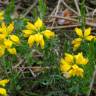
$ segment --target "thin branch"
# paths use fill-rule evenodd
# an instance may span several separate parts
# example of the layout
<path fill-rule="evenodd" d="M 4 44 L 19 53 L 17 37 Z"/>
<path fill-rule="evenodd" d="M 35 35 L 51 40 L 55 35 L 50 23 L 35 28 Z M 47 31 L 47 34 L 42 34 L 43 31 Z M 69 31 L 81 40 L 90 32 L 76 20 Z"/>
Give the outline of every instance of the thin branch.
<path fill-rule="evenodd" d="M 86 25 L 93 27 L 96 27 L 96 23 L 94 23 L 86 21 Z"/>
<path fill-rule="evenodd" d="M 58 5 L 57 3 L 55 15 L 56 16 L 59 10 L 60 5 L 62 0 L 58 0 Z"/>
<path fill-rule="evenodd" d="M 29 70 L 34 78 L 36 78 L 36 74 L 33 72 L 31 68 L 29 68 Z"/>
<path fill-rule="evenodd" d="M 79 6 L 78 2 L 79 4 L 78 0 L 74 0 L 75 5 L 77 9 L 79 16 L 81 15 Z"/>
<path fill-rule="evenodd" d="M 57 6 L 56 7 L 56 11 L 54 15 L 56 16 L 59 10 L 60 4 L 61 4 L 61 0 L 58 0 Z M 52 28 L 55 23 L 55 17 L 52 24 Z"/>
<path fill-rule="evenodd" d="M 71 18 L 70 17 L 62 17 L 62 16 L 49 16 L 53 18 L 61 18 L 61 19 L 69 20 L 74 22 L 77 22 L 79 24 L 79 21 L 77 19 Z M 89 22 L 88 20 L 92 20 L 91 18 L 86 18 L 86 25 L 91 26 L 91 27 L 96 27 L 96 23 Z M 75 25 L 68 25 L 68 27 L 67 26 L 64 26 L 62 27 L 62 26 L 59 26 L 59 27 L 52 27 L 52 29 L 55 29 L 55 28 L 57 29 L 57 28 L 60 28 L 61 29 L 61 28 L 69 28 L 74 26 L 74 27 L 76 26 L 77 27 L 79 25 L 75 24 Z M 77 26 L 76 25 L 77 25 Z"/>
<path fill-rule="evenodd" d="M 65 6 L 66 7 L 71 11 L 77 15 L 79 14 L 75 11 L 75 10 L 70 7 L 62 0 L 62 2 Z"/>
<path fill-rule="evenodd" d="M 49 29 L 61 29 L 68 28 L 72 28 L 80 26 L 80 24 L 76 24 L 74 25 L 68 25 L 62 26 L 50 27 L 46 27 Z"/>
<path fill-rule="evenodd" d="M 49 16 L 53 18 L 58 18 L 68 20 L 76 22 L 78 22 L 78 20 L 68 17 L 58 16 Z"/>

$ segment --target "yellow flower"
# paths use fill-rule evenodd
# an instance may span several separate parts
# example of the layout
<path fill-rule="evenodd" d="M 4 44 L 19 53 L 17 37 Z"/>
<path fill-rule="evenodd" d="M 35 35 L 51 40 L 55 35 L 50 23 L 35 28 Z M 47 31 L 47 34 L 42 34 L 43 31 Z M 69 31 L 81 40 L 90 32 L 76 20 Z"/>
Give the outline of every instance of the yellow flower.
<path fill-rule="evenodd" d="M 13 32 L 14 28 L 14 22 L 10 23 L 9 25 L 6 29 L 8 34 L 11 34 L 9 33 Z"/>
<path fill-rule="evenodd" d="M 6 90 L 7 89 L 1 88 L 0 89 L 0 94 L 3 96 L 8 96 Z"/>
<path fill-rule="evenodd" d="M 43 50 L 45 43 L 43 37 L 42 38 L 40 41 L 40 45 Z"/>
<path fill-rule="evenodd" d="M 34 24 L 33 24 L 29 22 L 27 22 L 26 29 L 22 30 L 24 37 L 27 37 L 28 39 L 29 48 L 30 47 L 32 47 L 34 43 L 38 45 L 41 45 L 39 46 L 43 49 L 45 45 L 44 36 L 48 39 L 50 39 L 50 38 L 55 36 L 54 32 L 53 32 L 49 30 L 42 30 L 41 28 L 43 27 L 43 23 L 41 19 L 39 17 Z M 41 29 L 41 30 L 40 31 L 40 29 Z"/>
<path fill-rule="evenodd" d="M 66 62 L 71 63 L 73 62 L 74 56 L 70 54 L 66 53 L 65 54 L 65 58 L 64 58 Z"/>
<path fill-rule="evenodd" d="M 6 26 L 5 22 L 2 22 L 0 29 L 0 33 L 7 35 L 6 36 L 11 33 L 12 33 L 12 32 L 14 29 L 14 23 L 13 22 L 8 25 L 10 26 Z"/>
<path fill-rule="evenodd" d="M 60 61 L 61 63 L 60 64 L 60 68 L 62 72 L 67 72 L 71 67 L 71 65 L 66 62 L 62 57 Z"/>
<path fill-rule="evenodd" d="M 28 38 L 28 41 L 29 47 L 32 47 L 34 42 L 35 42 L 35 37 L 36 36 L 32 35 Z"/>
<path fill-rule="evenodd" d="M 42 49 L 44 48 L 44 42 L 43 35 L 41 34 L 36 34 L 35 37 L 35 41 L 38 45 L 39 43 Z"/>
<path fill-rule="evenodd" d="M 0 33 L 5 35 L 6 37 L 7 33 L 7 29 L 6 31 L 7 28 L 5 22 L 2 22 L 0 29 Z"/>
<path fill-rule="evenodd" d="M 88 59 L 84 58 L 82 53 L 78 53 L 77 55 L 72 55 L 68 53 L 65 53 L 65 57 L 63 58 L 61 58 L 60 63 L 60 69 L 63 74 L 66 78 L 69 78 L 73 76 L 74 78 L 74 76 L 78 76 L 83 77 L 84 70 L 78 66 L 76 65 L 83 64 L 84 65 L 88 63 Z"/>
<path fill-rule="evenodd" d="M 84 70 L 83 69 L 78 67 L 77 65 L 73 65 L 71 70 L 69 71 L 70 77 L 73 76 L 79 76 L 83 77 Z"/>
<path fill-rule="evenodd" d="M 19 44 L 20 44 L 20 41 L 18 36 L 14 35 L 10 35 L 10 38 L 14 43 Z"/>
<path fill-rule="evenodd" d="M 37 45 L 39 44 L 43 50 L 45 44 L 42 34 L 41 34 L 37 33 L 39 34 L 31 35 L 28 40 L 29 47 L 32 47 L 34 43 L 35 41 Z"/>
<path fill-rule="evenodd" d="M 31 30 L 36 30 L 36 28 L 32 23 L 28 22 L 27 21 L 26 29 Z"/>
<path fill-rule="evenodd" d="M 11 47 L 14 45 L 12 44 L 17 45 L 15 44 L 20 44 L 20 42 L 19 37 L 13 34 L 12 33 L 14 29 L 14 23 L 13 22 L 11 23 L 7 26 L 5 22 L 2 22 L 0 28 L 0 57 L 4 55 L 6 48 L 7 50 L 10 54 L 15 54 L 16 56 L 16 49 Z M 3 46 L 3 47 L 2 48 L 2 46 Z"/>
<path fill-rule="evenodd" d="M 94 36 L 89 34 L 91 34 L 91 28 L 90 27 L 86 29 L 85 28 L 84 34 L 80 28 L 75 28 L 78 30 L 75 30 L 78 36 L 80 37 L 81 37 L 86 40 L 91 41 L 94 37 Z M 79 31 L 80 29 L 82 33 L 82 35 L 80 36 Z"/>
<path fill-rule="evenodd" d="M 0 20 L 4 20 L 4 11 L 0 11 Z"/>
<path fill-rule="evenodd" d="M 83 33 L 81 29 L 79 28 L 75 28 L 75 30 L 76 34 L 80 37 L 83 37 Z"/>
<path fill-rule="evenodd" d="M 0 85 L 4 87 L 5 87 L 5 85 L 10 81 L 7 79 L 3 79 L 5 80 L 0 80 Z"/>
<path fill-rule="evenodd" d="M 4 40 L 5 39 L 5 35 L 4 34 L 0 34 L 0 40 Z"/>
<path fill-rule="evenodd" d="M 10 54 L 16 55 L 17 53 L 15 48 L 9 48 L 7 49 Z"/>
<path fill-rule="evenodd" d="M 76 56 L 75 54 L 75 58 L 76 64 L 84 64 L 84 65 L 88 63 L 88 59 L 84 58 L 82 52 L 80 54 L 79 52 Z"/>
<path fill-rule="evenodd" d="M 82 39 L 81 38 L 77 38 L 72 41 L 73 48 L 74 52 L 78 47 L 79 49 L 79 47 L 81 44 Z"/>
<path fill-rule="evenodd" d="M 26 29 L 21 31 L 24 33 L 24 37 L 28 37 L 34 33 L 34 32 L 39 30 L 43 25 L 43 23 L 41 19 L 39 17 L 34 24 L 33 24 L 29 22 L 27 22 Z"/>
<path fill-rule="evenodd" d="M 86 29 L 85 29 L 83 34 L 83 31 L 79 28 L 75 28 L 75 30 L 76 34 L 80 37 L 78 38 L 77 38 L 72 41 L 73 49 L 74 50 L 76 50 L 80 45 L 83 39 L 89 41 L 91 41 L 94 37 L 94 36 L 89 34 L 91 34 L 91 28 L 90 27 Z"/>
<path fill-rule="evenodd" d="M 39 17 L 34 24 L 34 26 L 38 29 L 40 29 L 43 25 L 43 23 L 41 19 Z"/>
<path fill-rule="evenodd" d="M 50 39 L 50 38 L 55 36 L 54 32 L 53 32 L 49 30 L 45 30 L 43 33 L 46 38 Z"/>
<path fill-rule="evenodd" d="M 5 48 L 4 45 L 0 45 L 0 57 L 2 57 L 3 56 L 5 52 Z"/>
<path fill-rule="evenodd" d="M 12 47 L 13 42 L 11 40 L 7 39 L 5 39 L 4 42 L 5 47 L 8 48 Z"/>
<path fill-rule="evenodd" d="M 29 37 L 33 32 L 33 31 L 29 29 L 29 31 L 27 28 L 26 30 L 22 30 L 23 34 L 24 32 L 24 37 Z"/>
<path fill-rule="evenodd" d="M 83 34 L 83 31 L 79 28 L 75 28 L 75 31 L 76 33 L 79 37 L 89 41 L 91 41 L 94 37 L 94 36 L 89 34 L 91 34 L 91 28 L 90 27 L 86 29 L 85 30 Z"/>

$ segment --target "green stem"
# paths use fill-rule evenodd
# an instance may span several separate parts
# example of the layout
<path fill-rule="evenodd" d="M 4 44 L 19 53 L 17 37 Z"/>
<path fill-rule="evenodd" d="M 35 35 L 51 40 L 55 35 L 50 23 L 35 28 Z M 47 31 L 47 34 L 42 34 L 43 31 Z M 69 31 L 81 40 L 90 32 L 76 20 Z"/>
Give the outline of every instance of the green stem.
<path fill-rule="evenodd" d="M 80 14 L 81 16 L 80 17 L 81 27 L 84 31 L 85 27 L 86 23 L 85 24 L 86 20 L 86 13 L 85 4 L 85 0 L 83 0 L 80 5 Z"/>

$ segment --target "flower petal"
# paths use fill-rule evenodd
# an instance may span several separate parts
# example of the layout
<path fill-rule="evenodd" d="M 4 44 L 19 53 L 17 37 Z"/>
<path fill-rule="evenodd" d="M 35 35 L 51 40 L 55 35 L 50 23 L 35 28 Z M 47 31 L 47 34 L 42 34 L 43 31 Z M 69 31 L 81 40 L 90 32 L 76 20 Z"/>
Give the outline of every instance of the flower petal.
<path fill-rule="evenodd" d="M 55 36 L 55 33 L 49 30 L 45 30 L 43 33 L 46 38 L 50 39 L 50 38 Z"/>
<path fill-rule="evenodd" d="M 4 35 L 6 34 L 0 34 L 0 40 L 4 40 L 6 36 Z"/>
<path fill-rule="evenodd" d="M 43 37 L 41 41 L 40 40 L 40 45 L 43 50 L 45 43 Z"/>
<path fill-rule="evenodd" d="M 86 29 L 85 29 L 84 33 L 84 37 L 89 36 L 91 32 L 91 28 L 90 27 Z"/>
<path fill-rule="evenodd" d="M 74 56 L 76 61 L 76 64 L 84 64 L 84 65 L 88 63 L 88 59 L 84 58 L 83 54 L 81 53 L 83 52 L 79 53 L 78 54 Z"/>
<path fill-rule="evenodd" d="M 69 64 L 73 62 L 73 58 L 74 56 L 70 54 L 66 53 L 65 52 L 65 56 L 64 60 L 68 63 L 69 63 Z"/>
<path fill-rule="evenodd" d="M 75 31 L 78 36 L 83 37 L 83 33 L 81 29 L 79 28 L 75 28 Z"/>
<path fill-rule="evenodd" d="M 2 57 L 4 55 L 5 51 L 5 47 L 2 45 L 0 45 L 0 57 Z"/>
<path fill-rule="evenodd" d="M 32 23 L 28 22 L 27 21 L 26 29 L 31 30 L 36 30 L 36 28 Z"/>
<path fill-rule="evenodd" d="M 60 64 L 60 69 L 62 72 L 63 73 L 67 72 L 71 67 L 71 65 L 66 63 L 67 64 Z"/>
<path fill-rule="evenodd" d="M 7 39 L 5 39 L 4 42 L 5 47 L 8 48 L 12 47 L 13 42 L 11 40 Z"/>
<path fill-rule="evenodd" d="M 72 43 L 73 45 L 76 44 L 80 43 L 82 40 L 81 38 L 77 38 L 73 40 Z"/>
<path fill-rule="evenodd" d="M 22 30 L 22 32 L 23 32 L 25 37 L 29 37 L 33 32 L 32 30 Z"/>
<path fill-rule="evenodd" d="M 9 48 L 7 49 L 10 54 L 15 55 L 17 54 L 16 49 L 14 48 Z"/>
<path fill-rule="evenodd" d="M 75 76 L 75 73 L 73 69 L 72 69 L 68 71 L 69 75 L 69 77 Z"/>
<path fill-rule="evenodd" d="M 74 51 L 77 50 L 77 47 L 78 49 L 81 44 L 82 39 L 81 38 L 77 38 L 72 41 L 73 49 Z"/>
<path fill-rule="evenodd" d="M 39 17 L 34 24 L 37 29 L 40 29 L 43 25 L 43 23 L 41 19 Z"/>
<path fill-rule="evenodd" d="M 75 77 L 76 74 L 76 76 L 80 76 L 83 77 L 84 70 L 76 65 L 75 63 L 72 67 L 72 69 Z"/>
<path fill-rule="evenodd" d="M 20 44 L 20 41 L 18 36 L 14 35 L 10 35 L 10 38 L 14 43 L 19 44 Z"/>
<path fill-rule="evenodd" d="M 8 34 L 12 33 L 14 29 L 14 22 L 12 22 L 12 24 L 11 22 L 7 28 L 7 30 Z"/>
<path fill-rule="evenodd" d="M 73 51 L 75 51 L 80 47 L 81 43 L 77 43 L 79 44 L 74 44 L 73 47 Z"/>
<path fill-rule="evenodd" d="M 34 35 L 30 35 L 30 38 L 29 36 L 28 41 L 29 47 L 32 47 L 34 42 L 35 42 L 35 38 Z"/>
<path fill-rule="evenodd" d="M 90 35 L 84 38 L 89 41 L 90 41 L 95 37 L 92 35 Z"/>
<path fill-rule="evenodd" d="M 43 37 L 43 35 L 38 33 L 39 34 L 35 34 L 35 41 L 37 44 L 41 44 L 40 45 L 43 50 L 45 43 Z"/>
<path fill-rule="evenodd" d="M 5 96 L 7 96 L 7 93 L 5 88 L 0 88 L 0 95 Z"/>
<path fill-rule="evenodd" d="M 5 85 L 10 81 L 7 79 L 3 79 L 5 80 L 0 80 L 0 85 L 4 87 L 5 87 Z"/>
<path fill-rule="evenodd" d="M 2 22 L 1 26 L 0 31 L 1 32 L 4 34 L 7 34 L 7 28 L 5 22 Z"/>

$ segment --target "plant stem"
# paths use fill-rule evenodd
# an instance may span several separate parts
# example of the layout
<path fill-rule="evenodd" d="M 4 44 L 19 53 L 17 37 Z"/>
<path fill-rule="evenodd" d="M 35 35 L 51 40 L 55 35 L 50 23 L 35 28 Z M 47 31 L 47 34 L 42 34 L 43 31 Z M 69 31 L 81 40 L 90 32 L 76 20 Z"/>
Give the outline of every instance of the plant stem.
<path fill-rule="evenodd" d="M 80 5 L 80 18 L 81 26 L 84 31 L 85 28 L 86 18 L 86 14 L 85 10 L 86 12 L 85 5 L 85 0 L 83 0 Z"/>

